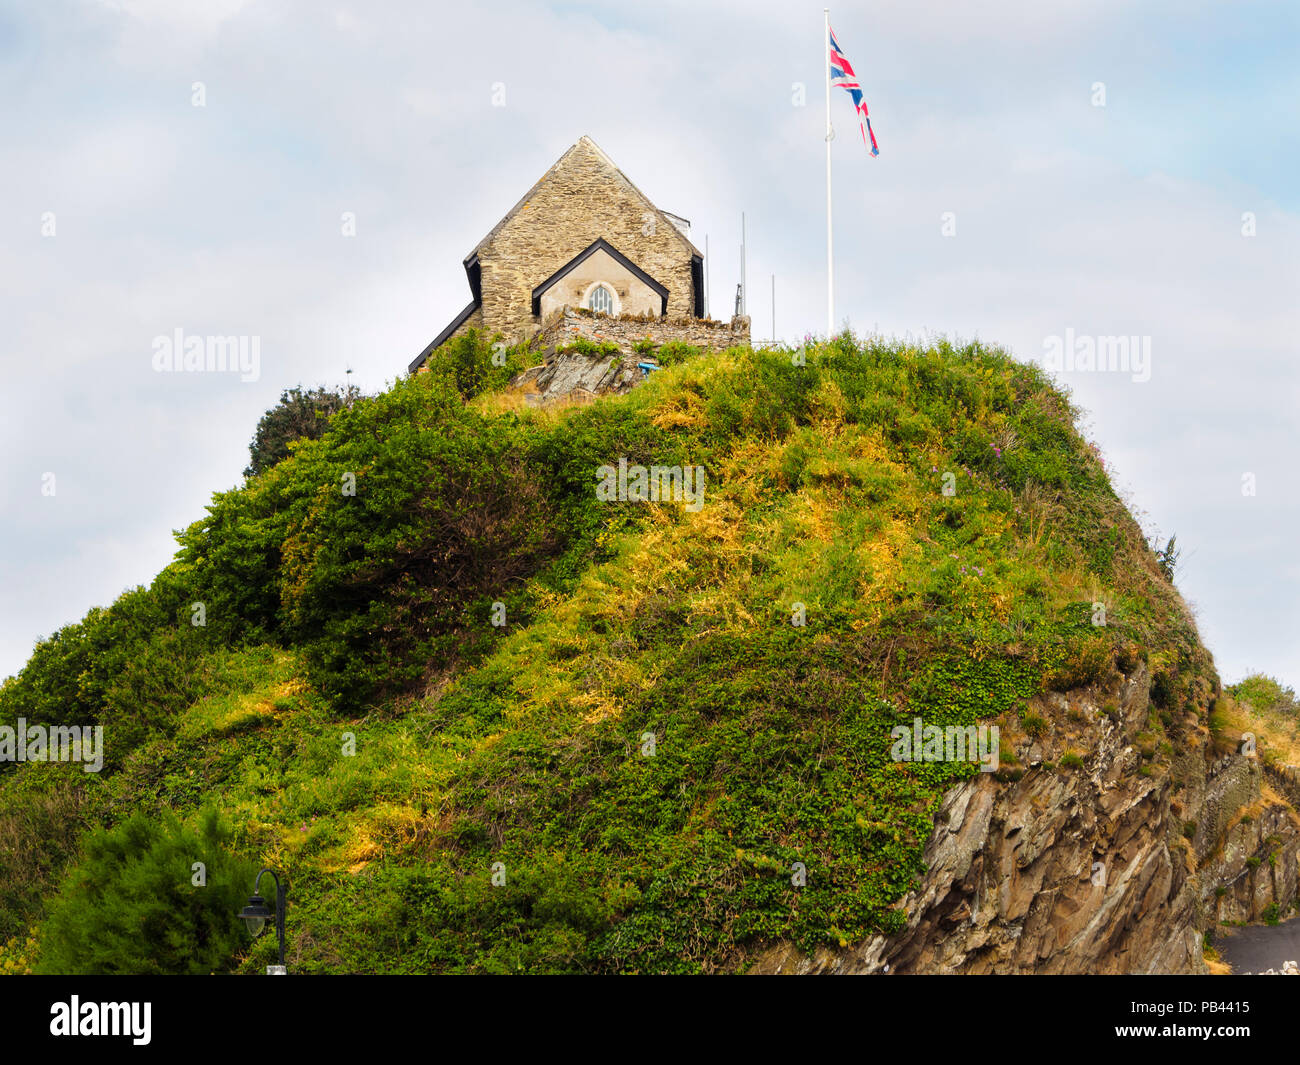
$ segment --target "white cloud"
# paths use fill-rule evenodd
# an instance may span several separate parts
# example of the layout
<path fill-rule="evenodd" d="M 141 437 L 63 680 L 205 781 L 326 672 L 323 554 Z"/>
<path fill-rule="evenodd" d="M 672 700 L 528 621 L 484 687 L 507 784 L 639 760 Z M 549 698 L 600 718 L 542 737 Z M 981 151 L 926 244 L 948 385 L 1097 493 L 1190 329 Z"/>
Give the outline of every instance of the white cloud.
<path fill-rule="evenodd" d="M 656 203 L 691 219 L 694 243 L 710 242 L 711 311 L 728 314 L 738 277 L 740 211 L 748 217 L 750 301 L 757 336 L 769 332 L 769 273 L 777 274 L 778 331 L 787 338 L 825 329 L 821 10 L 780 3 L 668 3 L 652 9 L 501 3 L 489 10 L 408 3 L 321 6 L 300 0 L 195 4 L 124 0 L 96 5 L 50 4 L 17 25 L 0 62 L 17 63 L 0 195 L 0 280 L 6 327 L 0 350 L 11 406 L 0 426 L 4 452 L 1 578 L 10 594 L 0 622 L 0 674 L 20 666 L 34 639 L 159 570 L 171 552 L 168 530 L 199 517 L 208 495 L 237 481 L 256 419 L 286 385 L 338 382 L 349 364 L 369 390 L 392 378 L 469 298 L 460 259 L 571 142 L 588 132 Z M 1124 44 L 1168 16 L 1170 32 L 1208 36 L 1233 15 L 1197 8 L 1175 19 L 1169 4 L 1007 2 L 976 7 L 926 0 L 838 13 L 835 28 L 864 79 L 883 155 L 868 158 L 846 100 L 834 99 L 837 311 L 860 328 L 976 335 L 1037 359 L 1045 336 L 1065 330 L 1152 336 L 1152 381 L 1066 375 L 1102 446 L 1152 521 L 1195 552 L 1183 583 L 1225 676 L 1257 664 L 1300 680 L 1300 650 L 1287 645 L 1298 601 L 1285 547 L 1297 522 L 1299 449 L 1289 413 L 1298 401 L 1300 220 L 1281 192 L 1236 158 L 1231 172 L 1188 152 L 1186 103 L 1167 109 L 1160 92 L 1216 93 L 1248 119 L 1254 110 L 1232 67 L 1208 71 L 1174 47 L 1139 55 Z M 152 336 L 178 326 L 195 333 L 258 333 L 265 343 L 263 378 L 254 385 L 155 376 L 147 367 Z M 44 506 L 32 479 L 51 467 L 61 471 L 58 506 Z M 1240 472 L 1259 471 L 1260 496 L 1241 500 Z M 40 214 L 58 212 L 58 237 L 40 237 Z M 1089 104 L 1093 80 L 1108 82 L 1107 108 Z M 339 214 L 356 212 L 358 237 L 340 236 Z M 1242 211 L 1257 212 L 1257 237 L 1240 237 Z M 208 107 L 189 106 L 194 80 L 208 85 Z M 957 214 L 957 237 L 939 235 L 943 211 Z M 506 83 L 507 107 L 490 106 L 495 81 Z M 806 83 L 807 106 L 791 105 L 793 81 Z M 1261 111 L 1261 167 L 1273 144 Z"/>

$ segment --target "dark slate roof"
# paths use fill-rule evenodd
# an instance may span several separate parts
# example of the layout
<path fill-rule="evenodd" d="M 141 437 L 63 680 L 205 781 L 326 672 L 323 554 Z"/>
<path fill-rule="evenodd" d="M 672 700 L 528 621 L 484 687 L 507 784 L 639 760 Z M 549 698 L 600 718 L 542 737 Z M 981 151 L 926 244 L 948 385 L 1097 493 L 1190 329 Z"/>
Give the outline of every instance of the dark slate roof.
<path fill-rule="evenodd" d="M 480 300 L 476 299 L 469 303 L 444 329 L 438 336 L 434 338 L 410 364 L 407 371 L 414 374 L 431 353 L 448 340 L 452 335 L 470 316 L 480 304 Z"/>
<path fill-rule="evenodd" d="M 666 314 L 669 290 L 602 238 L 599 238 L 532 290 L 532 314 L 540 315 L 540 301 L 543 294 L 554 284 L 574 268 L 599 251 L 603 251 L 625 268 L 659 295 L 662 301 L 661 314 Z"/>

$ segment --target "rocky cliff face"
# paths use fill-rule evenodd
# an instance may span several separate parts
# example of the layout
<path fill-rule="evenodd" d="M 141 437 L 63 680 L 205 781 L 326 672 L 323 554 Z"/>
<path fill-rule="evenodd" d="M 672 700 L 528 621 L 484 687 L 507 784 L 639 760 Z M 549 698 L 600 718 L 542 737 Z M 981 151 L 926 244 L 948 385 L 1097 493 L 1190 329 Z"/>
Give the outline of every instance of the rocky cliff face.
<path fill-rule="evenodd" d="M 645 379 L 646 374 L 638 367 L 636 360 L 624 356 L 573 352 L 548 355 L 545 363 L 522 372 L 511 381 L 510 387 L 521 390 L 530 405 L 541 406 L 561 400 L 580 398 L 593 398 L 598 395 L 625 393 Z"/>
<path fill-rule="evenodd" d="M 1158 751 L 1149 732 L 1149 674 L 1141 663 L 1110 686 L 1041 696 L 1032 708 L 1043 722 L 1034 735 L 1011 736 L 1018 761 L 995 774 L 979 774 L 945 794 L 925 856 L 928 873 L 902 904 L 909 921 L 902 933 L 808 956 L 784 944 L 765 952 L 750 971 L 772 973 L 1203 973 L 1202 932 L 1216 921 L 1260 921 L 1274 903 L 1282 910 L 1296 897 L 1300 817 L 1267 782 L 1260 763 L 1251 756 L 1216 751 L 1208 732 L 1191 717 L 1181 725 L 1179 754 Z"/>

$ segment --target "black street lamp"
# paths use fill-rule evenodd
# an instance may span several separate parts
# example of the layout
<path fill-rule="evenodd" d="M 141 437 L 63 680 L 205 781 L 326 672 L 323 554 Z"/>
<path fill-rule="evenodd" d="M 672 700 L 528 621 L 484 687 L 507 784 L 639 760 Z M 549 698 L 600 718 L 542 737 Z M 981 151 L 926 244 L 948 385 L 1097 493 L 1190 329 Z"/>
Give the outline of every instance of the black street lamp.
<path fill-rule="evenodd" d="M 282 883 L 274 871 L 264 867 L 257 875 L 254 886 L 254 892 L 239 916 L 245 923 L 251 936 L 255 938 L 264 933 L 267 921 L 274 916 L 278 939 L 279 965 L 268 966 L 268 975 L 285 975 L 287 971 L 285 964 L 285 914 L 287 895 L 287 886 Z M 261 877 L 269 872 L 276 884 L 276 905 L 274 914 L 267 908 L 265 899 L 259 894 Z"/>

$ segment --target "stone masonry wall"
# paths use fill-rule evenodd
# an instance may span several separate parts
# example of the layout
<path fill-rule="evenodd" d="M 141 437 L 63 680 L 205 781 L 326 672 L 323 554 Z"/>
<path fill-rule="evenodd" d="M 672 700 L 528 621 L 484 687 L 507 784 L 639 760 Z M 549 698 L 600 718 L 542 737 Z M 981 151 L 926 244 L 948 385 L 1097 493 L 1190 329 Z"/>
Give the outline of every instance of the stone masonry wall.
<path fill-rule="evenodd" d="M 750 321 L 748 317 L 735 318 L 728 322 L 688 317 L 678 319 L 664 318 L 614 317 L 567 308 L 548 320 L 539 338 L 544 349 L 571 342 L 580 337 L 596 343 L 613 342 L 626 354 L 634 354 L 634 344 L 648 338 L 657 345 L 673 341 L 681 342 L 707 350 L 720 350 L 750 343 Z"/>
<path fill-rule="evenodd" d="M 693 310 L 691 271 L 692 248 L 679 231 L 626 181 L 593 143 L 584 137 L 553 166 L 525 204 L 486 240 L 478 255 L 482 272 L 483 327 L 490 332 L 501 331 L 510 341 L 535 334 L 540 325 L 531 313 L 531 290 L 600 237 L 669 289 L 668 318 L 686 318 Z"/>

